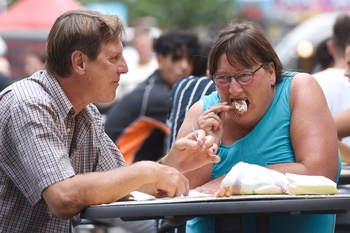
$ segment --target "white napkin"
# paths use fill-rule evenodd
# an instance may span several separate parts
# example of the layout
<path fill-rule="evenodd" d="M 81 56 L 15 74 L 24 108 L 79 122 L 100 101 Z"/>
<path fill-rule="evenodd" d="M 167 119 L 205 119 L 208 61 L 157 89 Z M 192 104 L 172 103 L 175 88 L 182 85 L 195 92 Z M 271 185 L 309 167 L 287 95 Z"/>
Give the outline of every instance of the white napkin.
<path fill-rule="evenodd" d="M 223 180 L 220 186 L 220 190 L 225 187 L 228 188 L 231 195 L 246 194 L 281 194 L 285 193 L 290 194 L 334 194 L 338 192 L 335 182 L 323 176 L 313 176 L 290 174 L 291 173 L 284 174 L 268 168 L 253 164 L 243 163 L 245 162 L 239 162 L 233 167 Z"/>
<path fill-rule="evenodd" d="M 133 191 L 132 193 L 131 191 L 132 197 L 129 198 L 129 200 L 141 201 L 148 200 L 152 200 L 156 199 L 155 197 L 146 193 L 141 192 L 137 191 Z"/>

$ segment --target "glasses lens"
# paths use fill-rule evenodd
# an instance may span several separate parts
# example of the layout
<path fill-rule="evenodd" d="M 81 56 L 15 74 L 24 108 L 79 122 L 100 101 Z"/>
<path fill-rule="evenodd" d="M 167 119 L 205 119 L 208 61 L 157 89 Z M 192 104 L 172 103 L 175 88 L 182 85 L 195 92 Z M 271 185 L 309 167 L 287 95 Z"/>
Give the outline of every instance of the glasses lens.
<path fill-rule="evenodd" d="M 214 77 L 214 81 L 217 86 L 221 87 L 225 87 L 229 85 L 230 81 L 231 78 L 229 76 L 221 75 L 215 75 Z"/>
<path fill-rule="evenodd" d="M 235 75 L 237 82 L 241 84 L 242 85 L 246 85 L 251 83 L 253 79 L 253 77 L 252 73 L 244 72 L 242 73 L 238 73 L 240 74 Z"/>

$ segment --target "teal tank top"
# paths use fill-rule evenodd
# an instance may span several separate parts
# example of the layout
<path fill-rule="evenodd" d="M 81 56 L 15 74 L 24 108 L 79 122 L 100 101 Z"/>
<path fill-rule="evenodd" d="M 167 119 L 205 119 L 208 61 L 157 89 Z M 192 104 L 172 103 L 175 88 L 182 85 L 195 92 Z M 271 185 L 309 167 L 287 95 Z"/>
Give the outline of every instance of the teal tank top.
<path fill-rule="evenodd" d="M 261 166 L 265 166 L 278 163 L 295 162 L 293 149 L 290 138 L 290 125 L 291 115 L 289 102 L 290 92 L 290 87 L 295 73 L 289 73 L 278 83 L 274 99 L 269 108 L 258 124 L 248 135 L 229 146 L 220 145 L 218 153 L 222 160 L 213 166 L 212 179 L 214 179 L 228 173 L 233 166 L 241 161 L 252 164 L 256 164 Z M 316 233 L 325 232 L 330 233 L 334 232 L 335 224 L 335 214 L 313 214 L 295 215 L 282 214 L 270 216 L 270 233 Z M 187 220 L 186 233 L 215 233 L 215 217 L 198 217 L 188 221 Z M 243 233 L 255 233 L 255 219 L 253 215 L 251 216 L 243 216 Z M 221 102 L 217 92 L 214 92 L 210 95 L 203 97 L 203 111 L 216 104 Z M 339 164 L 337 181 L 340 174 L 341 165 L 340 152 L 338 155 Z"/>

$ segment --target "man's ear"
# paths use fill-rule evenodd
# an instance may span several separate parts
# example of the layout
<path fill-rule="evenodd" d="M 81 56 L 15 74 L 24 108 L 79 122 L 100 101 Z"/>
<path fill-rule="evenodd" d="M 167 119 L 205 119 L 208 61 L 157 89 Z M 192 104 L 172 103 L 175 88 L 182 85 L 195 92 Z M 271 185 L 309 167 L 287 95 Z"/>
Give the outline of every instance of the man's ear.
<path fill-rule="evenodd" d="M 73 52 L 71 56 L 72 64 L 72 66 L 73 70 L 79 74 L 83 74 L 85 72 L 86 60 L 87 58 L 85 54 L 80 51 L 77 50 Z"/>
<path fill-rule="evenodd" d="M 165 58 L 165 56 L 161 54 L 156 54 L 156 57 L 158 64 L 162 64 L 164 62 Z"/>
<path fill-rule="evenodd" d="M 333 56 L 335 52 L 334 43 L 332 39 L 328 39 L 326 43 L 327 49 L 330 55 L 331 54 Z"/>

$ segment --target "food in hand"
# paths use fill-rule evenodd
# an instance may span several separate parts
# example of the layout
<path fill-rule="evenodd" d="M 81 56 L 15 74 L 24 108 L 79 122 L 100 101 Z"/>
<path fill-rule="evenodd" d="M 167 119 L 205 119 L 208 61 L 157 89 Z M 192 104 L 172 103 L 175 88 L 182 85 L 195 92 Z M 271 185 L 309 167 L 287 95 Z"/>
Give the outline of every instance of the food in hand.
<path fill-rule="evenodd" d="M 241 99 L 242 100 L 236 100 L 231 103 L 230 108 L 231 109 L 233 110 L 236 118 L 238 118 L 243 115 L 247 112 L 247 104 L 245 100 Z"/>

